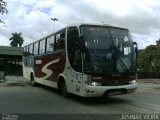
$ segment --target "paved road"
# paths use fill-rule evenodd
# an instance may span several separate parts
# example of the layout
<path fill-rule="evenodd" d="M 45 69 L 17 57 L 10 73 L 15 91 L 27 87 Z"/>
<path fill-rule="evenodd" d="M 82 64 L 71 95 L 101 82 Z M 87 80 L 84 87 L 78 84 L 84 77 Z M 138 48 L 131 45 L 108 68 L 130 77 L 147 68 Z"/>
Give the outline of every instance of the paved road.
<path fill-rule="evenodd" d="M 38 87 L 32 87 L 29 81 L 20 77 L 9 76 L 5 79 L 8 81 L 4 82 L 0 82 L 0 113 L 11 113 L 18 114 L 22 113 L 27 114 L 118 114 L 135 113 L 133 114 L 140 113 L 160 113 L 160 84 L 151 83 L 147 82 L 140 81 L 139 88 L 136 93 L 132 94 L 109 97 L 105 99 L 101 98 L 83 98 L 76 96 L 71 97 L 73 98 L 68 99 L 63 97 L 54 89 L 42 86 Z"/>

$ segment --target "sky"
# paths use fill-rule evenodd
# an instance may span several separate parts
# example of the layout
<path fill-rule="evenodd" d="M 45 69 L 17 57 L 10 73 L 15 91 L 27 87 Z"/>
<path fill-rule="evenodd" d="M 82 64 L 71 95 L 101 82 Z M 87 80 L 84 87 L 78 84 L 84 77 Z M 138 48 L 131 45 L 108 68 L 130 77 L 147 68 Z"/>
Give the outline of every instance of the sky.
<path fill-rule="evenodd" d="M 10 44 L 9 38 L 10 38 L 12 33 L 18 32 L 19 34 L 21 31 L 23 39 L 25 40 L 23 46 L 35 41 L 60 29 L 70 24 L 78 22 L 97 22 L 111 24 L 125 27 L 129 29 L 132 35 L 133 41 L 137 42 L 140 49 L 144 49 L 147 45 L 156 44 L 156 40 L 160 39 L 160 0 L 3 0 L 7 2 L 7 6 L 8 14 L 0 15 L 0 19 L 6 23 L 4 24 L 0 23 L 0 46 L 9 46 Z M 56 18 L 59 20 L 54 23 L 50 18 Z"/>

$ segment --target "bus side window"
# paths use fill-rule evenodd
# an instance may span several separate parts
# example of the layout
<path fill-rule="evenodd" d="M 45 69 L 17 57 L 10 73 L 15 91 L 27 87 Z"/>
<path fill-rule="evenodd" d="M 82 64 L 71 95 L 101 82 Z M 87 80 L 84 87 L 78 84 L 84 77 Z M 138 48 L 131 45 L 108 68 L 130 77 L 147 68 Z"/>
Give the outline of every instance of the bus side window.
<path fill-rule="evenodd" d="M 24 62 L 24 66 L 27 66 L 27 59 L 29 54 L 28 50 L 28 46 L 27 46 L 25 47 L 24 48 L 24 54 L 23 52 L 24 56 L 23 60 Z"/>
<path fill-rule="evenodd" d="M 26 58 L 27 54 L 27 47 L 24 47 L 23 50 L 23 56 L 25 56 Z"/>
<path fill-rule="evenodd" d="M 46 45 L 47 43 L 46 48 L 46 52 L 53 52 L 54 50 L 54 36 L 53 35 L 47 38 L 47 42 Z"/>
<path fill-rule="evenodd" d="M 27 46 L 26 49 L 26 56 L 29 56 L 29 46 Z"/>
<path fill-rule="evenodd" d="M 47 39 L 44 39 L 40 41 L 39 50 L 39 54 L 44 54 L 46 49 L 45 50 L 46 44 L 45 46 L 46 40 Z"/>
<path fill-rule="evenodd" d="M 33 55 L 33 45 L 32 43 L 29 47 L 29 55 Z"/>
<path fill-rule="evenodd" d="M 38 55 L 38 52 L 39 42 L 35 42 L 37 43 L 34 43 L 34 50 L 33 54 L 36 55 Z"/>
<path fill-rule="evenodd" d="M 65 50 L 65 30 L 61 31 L 60 33 L 56 34 L 56 50 Z"/>

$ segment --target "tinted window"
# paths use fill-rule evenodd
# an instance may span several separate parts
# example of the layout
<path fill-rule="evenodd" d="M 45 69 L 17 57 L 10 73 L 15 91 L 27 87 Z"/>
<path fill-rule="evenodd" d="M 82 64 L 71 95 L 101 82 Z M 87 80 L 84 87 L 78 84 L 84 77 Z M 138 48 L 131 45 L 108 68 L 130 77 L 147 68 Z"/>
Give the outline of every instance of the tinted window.
<path fill-rule="evenodd" d="M 115 70 L 116 66 L 116 63 L 114 58 L 113 55 L 112 41 L 109 30 L 107 27 L 99 26 L 84 26 L 82 27 L 81 28 L 82 34 L 84 35 L 85 45 L 85 54 L 84 65 L 84 69 L 85 73 L 89 74 L 94 73 L 101 73 L 99 74 L 107 73 L 111 73 L 117 71 Z"/>
<path fill-rule="evenodd" d="M 30 47 L 26 46 L 26 56 L 30 55 L 29 54 L 29 50 L 27 49 Z"/>
<path fill-rule="evenodd" d="M 27 46 L 23 48 L 23 55 L 26 56 L 27 56 Z"/>
<path fill-rule="evenodd" d="M 35 42 L 37 43 L 34 43 L 34 55 L 38 55 L 38 50 L 39 42 Z"/>
<path fill-rule="evenodd" d="M 67 29 L 67 44 L 68 56 L 70 64 L 73 69 L 78 72 L 81 72 L 82 71 L 81 67 L 82 69 L 81 53 L 80 50 L 79 41 L 79 37 L 78 28 L 76 27 L 71 27 Z"/>
<path fill-rule="evenodd" d="M 56 50 L 64 50 L 65 48 L 65 30 L 62 31 L 56 34 Z"/>
<path fill-rule="evenodd" d="M 45 53 L 45 46 L 46 40 L 45 39 L 40 41 L 39 54 L 41 54 Z"/>
<path fill-rule="evenodd" d="M 47 40 L 47 45 L 46 48 L 47 46 L 46 50 L 47 52 L 51 52 L 54 51 L 54 36 L 50 36 L 52 37 L 48 37 Z"/>
<path fill-rule="evenodd" d="M 29 55 L 33 55 L 33 45 L 32 43 L 29 47 Z"/>

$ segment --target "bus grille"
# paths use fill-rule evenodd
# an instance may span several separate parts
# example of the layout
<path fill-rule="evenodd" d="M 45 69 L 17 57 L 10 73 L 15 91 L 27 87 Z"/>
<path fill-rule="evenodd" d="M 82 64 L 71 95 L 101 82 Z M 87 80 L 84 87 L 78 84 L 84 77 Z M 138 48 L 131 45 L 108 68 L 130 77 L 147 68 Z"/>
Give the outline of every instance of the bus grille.
<path fill-rule="evenodd" d="M 102 86 L 118 86 L 125 85 L 129 85 L 129 80 L 106 80 L 105 82 L 101 82 L 102 84 Z"/>

